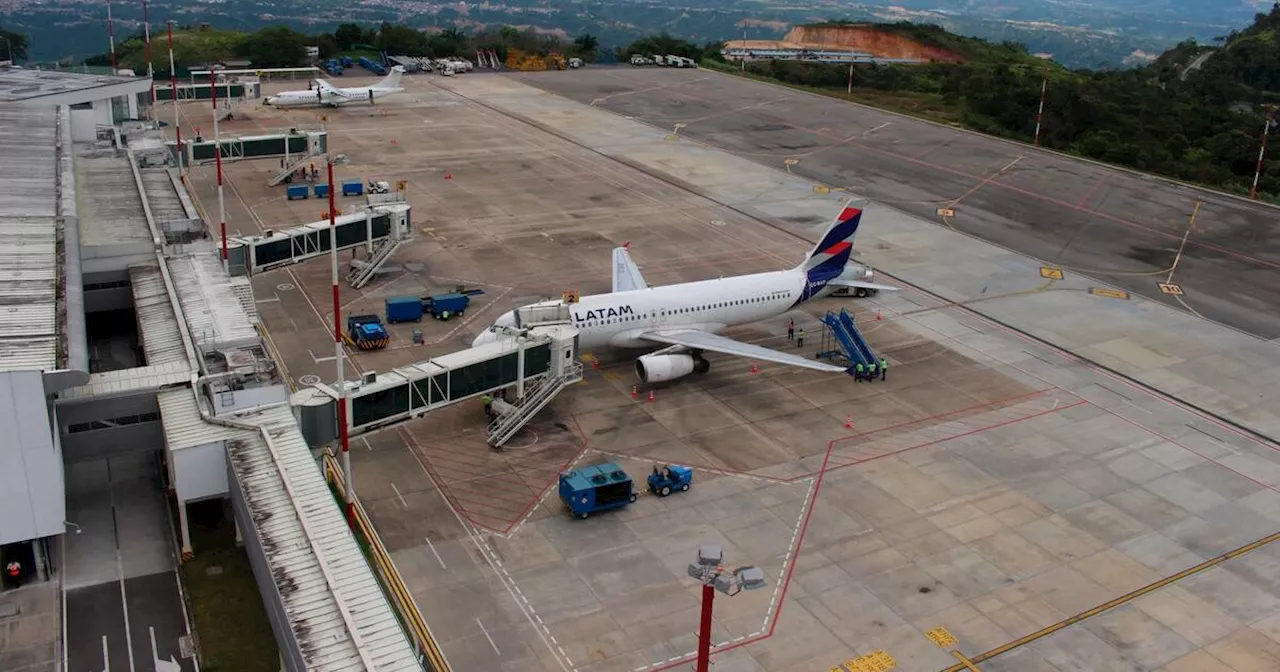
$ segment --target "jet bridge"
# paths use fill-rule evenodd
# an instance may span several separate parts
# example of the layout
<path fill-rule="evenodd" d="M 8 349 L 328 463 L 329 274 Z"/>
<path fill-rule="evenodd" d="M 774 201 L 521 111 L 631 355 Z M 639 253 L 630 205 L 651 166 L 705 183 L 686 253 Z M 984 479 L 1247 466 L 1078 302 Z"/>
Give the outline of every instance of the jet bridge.
<path fill-rule="evenodd" d="M 327 218 L 307 224 L 280 231 L 267 231 L 261 236 L 237 237 L 230 239 L 229 262 L 232 269 L 252 275 L 328 254 L 330 249 L 330 223 Z M 412 235 L 410 212 L 411 207 L 401 194 L 370 194 L 367 203 L 335 217 L 337 249 L 341 251 L 364 246 L 372 259 L 380 256 L 379 265 L 389 254 L 377 255 L 389 246 L 393 247 Z M 370 264 L 365 261 L 359 268 L 366 269 Z"/>
<path fill-rule="evenodd" d="M 180 152 L 175 141 L 166 143 L 176 165 L 183 167 L 207 164 L 216 161 L 215 146 L 221 145 L 222 161 L 286 158 L 291 160 L 303 156 L 319 156 L 328 152 L 327 131 L 321 128 L 293 128 L 286 132 L 253 136 L 221 137 L 218 143 L 199 135 L 194 142 L 185 140 Z"/>
<path fill-rule="evenodd" d="M 434 410 L 506 388 L 507 392 L 499 417 L 489 427 L 489 444 L 498 449 L 564 388 L 582 379 L 582 366 L 578 359 L 578 331 L 571 323 L 567 304 L 554 315 L 544 313 L 525 322 L 526 328 L 509 330 L 511 337 L 395 369 L 384 374 L 366 373 L 359 383 L 347 383 L 347 430 L 353 436 L 422 416 Z M 321 394 L 304 391 L 295 400 L 308 442 L 315 448 L 336 439 L 338 390 L 320 383 L 312 387 Z"/>

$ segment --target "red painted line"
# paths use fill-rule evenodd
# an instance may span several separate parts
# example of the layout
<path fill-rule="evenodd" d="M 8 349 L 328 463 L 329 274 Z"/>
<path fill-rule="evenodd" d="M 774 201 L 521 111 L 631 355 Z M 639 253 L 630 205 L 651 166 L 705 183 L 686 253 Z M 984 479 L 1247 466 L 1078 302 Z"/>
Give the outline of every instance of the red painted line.
<path fill-rule="evenodd" d="M 1165 237 L 1181 240 L 1182 234 L 1160 230 L 1106 213 L 1089 209 L 1046 195 L 1004 183 L 991 181 L 984 185 L 1011 191 L 1064 208 L 1095 216 L 1115 223 L 1134 228 Z M 855 145 L 868 151 L 920 165 L 937 171 L 981 181 L 985 178 L 959 170 L 906 155 L 893 152 L 851 139 L 841 138 L 819 130 L 791 123 L 781 118 L 777 118 L 779 122 L 795 129 L 807 132 L 848 145 Z M 1274 268 L 1280 268 L 1280 262 L 1272 262 L 1212 243 L 1188 239 L 1186 245 L 1201 247 L 1244 260 L 1259 265 Z M 685 92 L 671 91 L 674 95 L 686 97 L 706 103 L 712 102 Z"/>
<path fill-rule="evenodd" d="M 459 485 L 455 483 L 450 483 L 446 486 L 459 492 L 460 496 L 469 493 L 490 498 L 492 499 L 511 503 L 511 505 L 522 508 L 527 505 L 528 500 L 528 496 L 522 497 L 513 497 L 501 494 L 501 486 L 497 487 L 491 487 L 480 489 L 469 487 Z M 533 493 L 533 489 L 529 489 L 529 494 Z"/>
<path fill-rule="evenodd" d="M 1086 194 L 1075 203 L 1075 207 L 1083 207 L 1095 194 L 1104 183 L 1106 179 L 1099 178 L 1095 184 L 1088 190 Z"/>
<path fill-rule="evenodd" d="M 558 473 L 562 472 L 579 459 L 582 451 L 587 448 L 588 440 L 582 432 L 575 415 L 569 414 L 570 419 L 580 440 L 580 450 L 572 457 L 564 462 L 557 471 L 557 476 L 549 481 L 537 494 L 525 509 L 507 528 L 499 534 L 505 535 L 511 532 L 542 500 L 545 494 L 553 487 L 558 486 Z"/>
<path fill-rule="evenodd" d="M 1136 421 L 1121 415 L 1105 407 L 1096 404 L 1092 404 L 1099 409 L 1172 444 L 1234 473 L 1262 487 L 1276 492 L 1280 492 L 1276 487 L 1267 484 L 1199 452 Z"/>
<path fill-rule="evenodd" d="M 830 469 L 833 471 L 912 451 L 921 448 L 939 444 L 974 435 L 994 429 L 1019 423 L 1028 420 L 1058 412 L 1090 403 L 1084 399 L 1075 403 L 1042 411 L 975 429 L 951 436 L 938 439 L 901 449 L 847 463 L 838 464 Z M 837 439 L 838 442 L 847 439 Z"/>

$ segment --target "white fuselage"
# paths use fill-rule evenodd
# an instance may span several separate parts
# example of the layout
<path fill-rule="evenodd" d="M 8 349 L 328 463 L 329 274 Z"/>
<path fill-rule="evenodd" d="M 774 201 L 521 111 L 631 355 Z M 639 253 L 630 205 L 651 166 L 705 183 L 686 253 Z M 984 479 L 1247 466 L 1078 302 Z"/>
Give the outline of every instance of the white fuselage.
<path fill-rule="evenodd" d="M 341 95 L 320 89 L 308 90 L 286 91 L 267 98 L 265 102 L 270 106 L 279 107 L 302 107 L 325 106 L 336 107 L 356 103 L 368 103 L 371 98 L 375 100 L 402 91 L 404 88 L 357 87 L 338 89 Z"/>
<path fill-rule="evenodd" d="M 622 348 L 653 348 L 655 343 L 638 338 L 639 334 L 656 330 L 684 328 L 716 333 L 728 327 L 755 322 L 782 314 L 794 306 L 804 288 L 805 274 L 798 270 L 785 270 L 583 297 L 570 307 L 572 319 L 580 334 L 580 346 L 585 349 L 607 346 Z"/>

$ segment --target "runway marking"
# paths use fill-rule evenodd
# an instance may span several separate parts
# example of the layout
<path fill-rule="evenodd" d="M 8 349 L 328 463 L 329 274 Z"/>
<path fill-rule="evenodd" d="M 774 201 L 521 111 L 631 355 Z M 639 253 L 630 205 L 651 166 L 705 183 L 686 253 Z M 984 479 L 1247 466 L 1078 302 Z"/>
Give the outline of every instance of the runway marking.
<path fill-rule="evenodd" d="M 102 649 L 104 664 L 103 672 L 110 672 L 108 644 L 108 639 L 106 635 L 102 635 Z"/>
<path fill-rule="evenodd" d="M 364 445 L 368 451 L 373 451 L 372 447 L 365 436 L 358 437 Z"/>
<path fill-rule="evenodd" d="M 981 663 L 1057 632 L 1065 628 L 1130 602 L 1138 598 L 1221 564 L 1226 561 L 1253 551 L 1280 539 L 1280 531 L 1269 536 L 1245 545 L 1155 582 L 1142 587 L 1037 631 L 970 658 L 970 664 Z M 962 672 L 973 669 L 962 662 L 945 669 L 944 672 Z"/>
<path fill-rule="evenodd" d="M 390 486 L 393 490 L 396 496 L 399 500 L 401 504 L 406 510 L 409 508 L 406 502 L 401 493 L 398 489 L 394 482 L 389 482 Z"/>
<path fill-rule="evenodd" d="M 483 625 L 479 617 L 474 618 L 484 635 L 497 655 L 501 657 L 501 653 L 490 635 Z"/>
<path fill-rule="evenodd" d="M 866 137 L 871 134 L 876 132 L 888 126 L 893 124 L 895 122 L 885 122 L 873 128 L 863 132 L 862 137 Z"/>
<path fill-rule="evenodd" d="M 331 362 L 336 360 L 336 356 L 316 357 L 312 351 L 308 349 L 307 351 L 313 360 L 314 363 L 320 363 Z"/>
<path fill-rule="evenodd" d="M 432 553 L 442 568 L 447 570 L 447 567 L 435 548 L 429 537 L 424 536 L 424 540 L 427 544 Z"/>
<path fill-rule="evenodd" d="M 950 202 L 947 207 L 953 207 L 980 189 L 1001 176 L 1026 156 L 1020 155 L 991 175 L 987 177 L 959 197 Z"/>
<path fill-rule="evenodd" d="M 1178 249 L 1172 266 L 1170 267 L 1168 276 L 1165 281 L 1166 284 L 1172 283 L 1172 279 L 1178 264 L 1183 254 L 1187 241 L 1192 230 L 1199 211 L 1202 205 L 1203 201 L 1197 199 L 1187 227 Z"/>

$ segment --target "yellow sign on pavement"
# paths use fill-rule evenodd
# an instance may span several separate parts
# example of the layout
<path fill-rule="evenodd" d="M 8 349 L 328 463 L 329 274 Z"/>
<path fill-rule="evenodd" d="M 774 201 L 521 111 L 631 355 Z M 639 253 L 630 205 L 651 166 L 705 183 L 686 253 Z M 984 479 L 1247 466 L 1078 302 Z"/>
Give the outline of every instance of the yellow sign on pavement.
<path fill-rule="evenodd" d="M 940 648 L 947 648 L 957 644 L 958 640 L 947 630 L 943 627 L 939 627 L 924 633 L 927 638 Z"/>
<path fill-rule="evenodd" d="M 831 192 L 831 188 L 829 186 L 821 185 L 815 185 L 813 188 L 813 192 L 819 194 L 826 194 Z"/>
<path fill-rule="evenodd" d="M 1040 273 L 1041 277 L 1054 280 L 1061 280 L 1065 278 L 1062 269 L 1054 267 L 1040 267 Z"/>
<path fill-rule="evenodd" d="M 1178 296 L 1183 296 L 1184 293 L 1180 285 L 1171 283 L 1158 283 L 1159 288 L 1163 293 Z"/>
<path fill-rule="evenodd" d="M 955 210 L 951 208 L 937 208 L 936 214 L 941 217 L 955 217 Z"/>
<path fill-rule="evenodd" d="M 788 166 L 797 164 L 800 160 L 793 158 L 788 158 L 784 160 L 784 165 L 788 165 Z"/>
<path fill-rule="evenodd" d="M 1129 293 L 1125 291 L 1105 288 L 1091 287 L 1088 293 L 1095 295 L 1115 299 L 1128 300 L 1130 297 Z"/>

